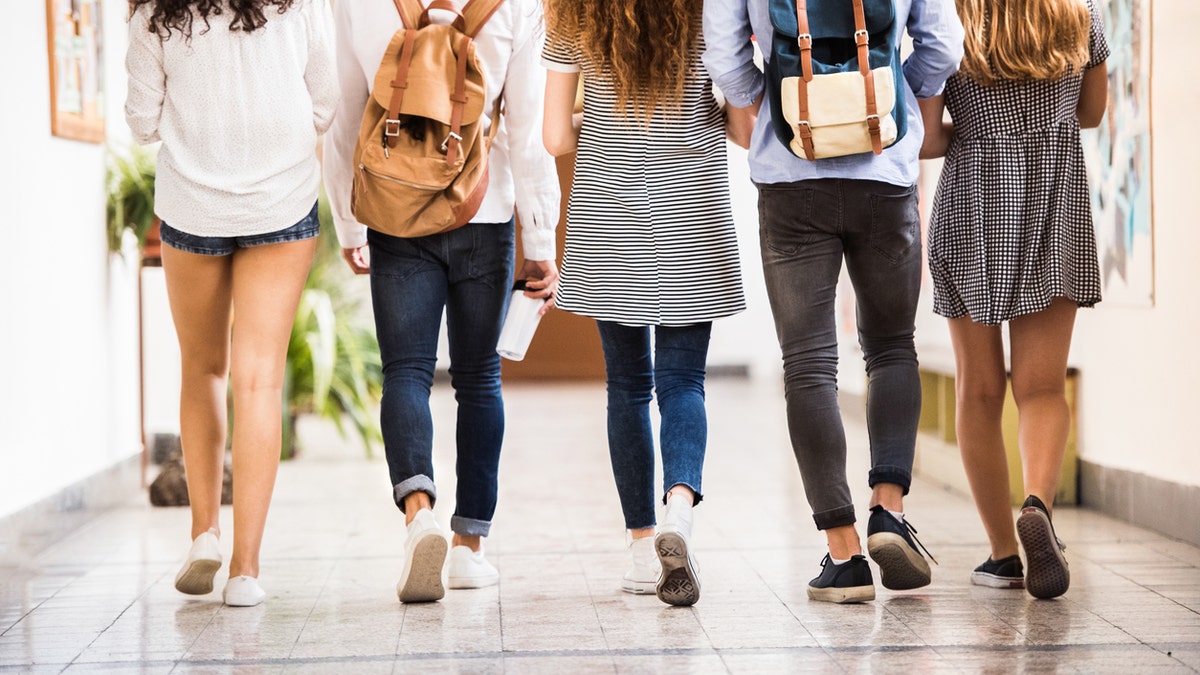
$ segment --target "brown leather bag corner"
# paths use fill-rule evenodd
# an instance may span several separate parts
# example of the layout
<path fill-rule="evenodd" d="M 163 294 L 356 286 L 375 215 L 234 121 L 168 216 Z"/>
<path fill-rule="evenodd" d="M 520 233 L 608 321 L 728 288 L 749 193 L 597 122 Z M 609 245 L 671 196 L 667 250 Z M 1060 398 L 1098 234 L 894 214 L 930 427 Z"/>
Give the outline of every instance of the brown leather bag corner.
<path fill-rule="evenodd" d="M 470 0 L 460 12 L 449 0 L 434 0 L 426 9 L 416 0 L 394 0 L 404 25 L 393 36 L 377 70 L 356 145 L 351 210 L 357 220 L 372 229 L 397 237 L 420 237 L 460 227 L 473 219 L 486 193 L 488 180 L 487 155 L 500 122 L 499 95 L 489 134 L 484 135 L 482 125 L 486 88 L 485 73 L 477 56 L 474 37 L 504 0 Z M 451 12 L 457 17 L 452 24 L 433 24 L 428 21 L 431 8 Z"/>

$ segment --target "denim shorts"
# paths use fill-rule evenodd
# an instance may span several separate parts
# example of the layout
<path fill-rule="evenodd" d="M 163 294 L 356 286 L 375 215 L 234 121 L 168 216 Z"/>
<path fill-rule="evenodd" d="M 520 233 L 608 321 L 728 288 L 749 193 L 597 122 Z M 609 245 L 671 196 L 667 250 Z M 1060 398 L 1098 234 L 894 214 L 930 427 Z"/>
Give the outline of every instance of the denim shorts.
<path fill-rule="evenodd" d="M 165 222 L 161 223 L 160 234 L 162 242 L 176 249 L 193 254 L 216 256 L 230 255 L 238 248 L 244 248 L 303 240 L 317 236 L 319 229 L 318 210 L 315 202 L 309 214 L 297 223 L 286 228 L 272 232 L 253 235 L 226 237 L 197 236 L 183 232 L 171 227 Z"/>

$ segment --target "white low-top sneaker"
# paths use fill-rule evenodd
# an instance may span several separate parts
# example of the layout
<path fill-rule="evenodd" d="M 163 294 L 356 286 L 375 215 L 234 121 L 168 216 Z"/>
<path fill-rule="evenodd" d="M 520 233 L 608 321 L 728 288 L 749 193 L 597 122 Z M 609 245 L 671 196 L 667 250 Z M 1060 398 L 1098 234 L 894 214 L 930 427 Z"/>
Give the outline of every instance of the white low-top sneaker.
<path fill-rule="evenodd" d="M 630 554 L 631 563 L 621 582 L 622 591 L 635 594 L 652 594 L 656 592 L 656 588 L 661 572 L 661 565 L 654 544 L 654 537 L 645 537 L 637 539 L 632 539 L 628 546 Z"/>
<path fill-rule="evenodd" d="M 684 496 L 676 495 L 668 499 L 665 515 L 659 532 L 655 538 L 655 547 L 663 570 L 656 587 L 656 595 L 664 603 L 679 606 L 690 606 L 698 601 L 700 593 L 700 581 L 697 564 L 689 549 L 692 526 L 692 506 Z"/>
<path fill-rule="evenodd" d="M 260 604 L 266 599 L 266 594 L 260 586 L 255 577 L 243 576 L 229 578 L 223 592 L 224 605 L 236 607 L 252 607 Z"/>
<path fill-rule="evenodd" d="M 214 528 L 197 536 L 193 542 L 186 560 L 175 578 L 175 588 L 182 593 L 193 595 L 204 595 L 213 591 L 213 578 L 221 566 L 222 562 L 218 539 Z"/>
<path fill-rule="evenodd" d="M 401 576 L 397 586 L 397 594 L 400 601 L 405 603 L 426 602 L 436 601 L 444 597 L 445 591 L 442 580 L 442 572 L 447 553 L 448 541 L 430 509 L 420 509 L 407 528 L 407 537 L 405 545 L 405 560 Z"/>
<path fill-rule="evenodd" d="M 478 551 L 472 551 L 468 546 L 454 546 L 450 551 L 447 569 L 447 578 L 449 589 L 466 589 L 487 587 L 497 584 L 499 580 L 498 570 L 485 558 L 482 548 Z"/>

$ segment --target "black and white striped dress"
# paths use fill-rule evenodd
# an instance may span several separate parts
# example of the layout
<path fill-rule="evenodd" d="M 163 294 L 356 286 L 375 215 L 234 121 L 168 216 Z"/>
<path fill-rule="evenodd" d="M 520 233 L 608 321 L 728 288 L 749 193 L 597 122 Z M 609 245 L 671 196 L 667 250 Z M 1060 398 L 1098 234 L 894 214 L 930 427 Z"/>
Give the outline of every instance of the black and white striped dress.
<path fill-rule="evenodd" d="M 955 127 L 955 137 L 948 149 L 933 206 L 929 234 L 929 266 L 934 285 L 934 312 L 951 319 L 969 315 L 974 322 L 992 325 L 1047 308 L 1054 297 L 1065 296 L 1084 308 L 1101 301 L 1101 292 L 1091 208 L 1076 111 L 1081 89 L 1082 73 L 1051 81 L 1004 81 L 986 88 L 960 72 L 949 78 L 944 97 Z M 1089 0 L 1092 13 L 1089 68 L 1103 63 L 1109 54 L 1099 13 Z"/>
<path fill-rule="evenodd" d="M 657 113 L 647 129 L 614 108 L 615 96 L 610 77 L 585 59 L 571 36 L 550 35 L 543 52 L 543 64 L 554 71 L 581 72 L 584 84 L 584 114 L 568 211 L 565 251 L 555 304 L 573 313 L 626 325 L 685 326 L 735 314 L 745 308 L 736 238 L 730 203 L 723 119 L 713 97 L 711 83 L 701 63 L 702 43 L 693 48 L 680 112 L 673 118 Z"/>

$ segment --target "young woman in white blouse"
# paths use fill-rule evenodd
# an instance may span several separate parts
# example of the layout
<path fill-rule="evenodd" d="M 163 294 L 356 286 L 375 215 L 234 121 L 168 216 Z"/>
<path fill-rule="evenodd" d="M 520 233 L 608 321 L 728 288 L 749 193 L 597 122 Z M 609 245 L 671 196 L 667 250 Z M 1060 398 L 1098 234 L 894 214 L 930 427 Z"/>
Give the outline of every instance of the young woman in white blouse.
<path fill-rule="evenodd" d="M 126 118 L 137 142 L 159 142 L 155 214 L 162 220 L 163 267 L 182 358 L 180 427 L 191 509 L 193 546 L 174 583 L 180 592 L 197 595 L 210 593 L 221 561 L 219 511 L 226 439 L 226 390 L 231 377 L 235 423 L 232 431 L 234 539 L 223 601 L 228 606 L 254 606 L 267 597 L 258 583 L 260 546 L 277 471 L 281 442 L 281 396 L 287 345 L 296 309 L 314 254 L 318 227 L 316 208 L 320 172 L 315 153 L 317 137 L 329 126 L 339 97 L 329 8 L 324 0 L 132 0 L 126 68 L 129 76 Z"/>

